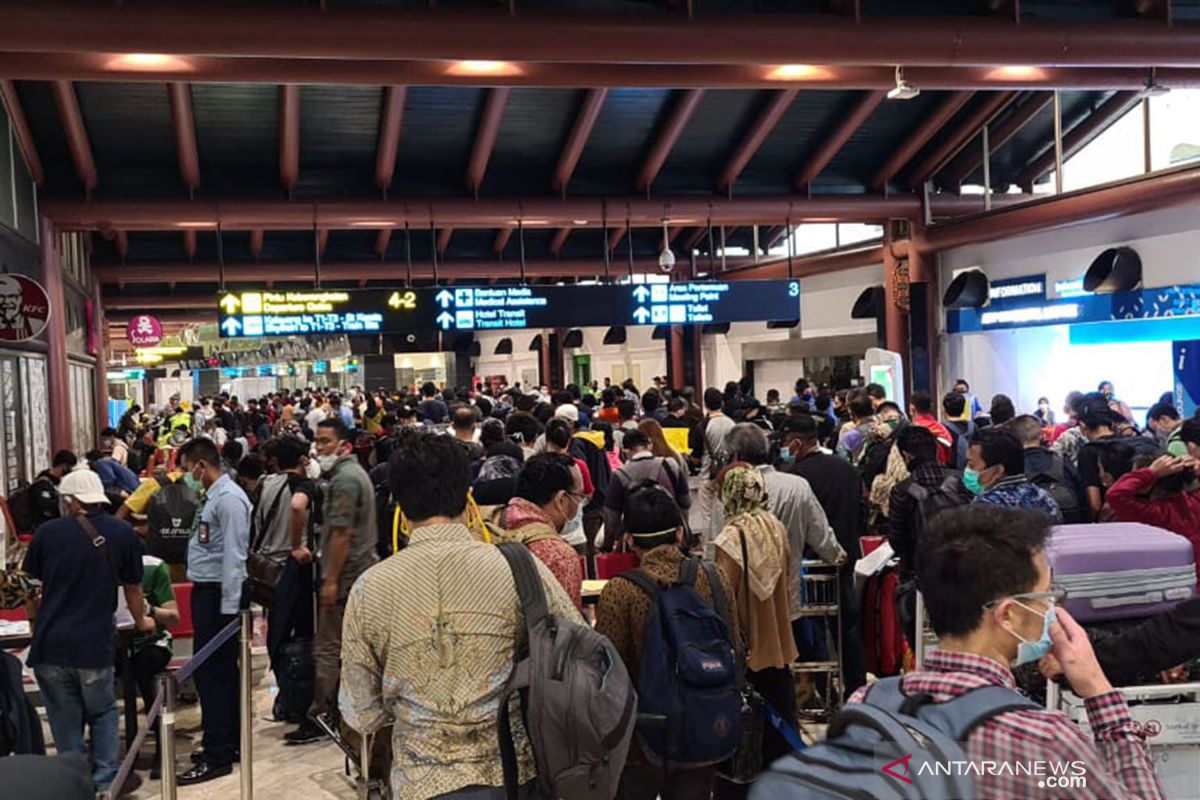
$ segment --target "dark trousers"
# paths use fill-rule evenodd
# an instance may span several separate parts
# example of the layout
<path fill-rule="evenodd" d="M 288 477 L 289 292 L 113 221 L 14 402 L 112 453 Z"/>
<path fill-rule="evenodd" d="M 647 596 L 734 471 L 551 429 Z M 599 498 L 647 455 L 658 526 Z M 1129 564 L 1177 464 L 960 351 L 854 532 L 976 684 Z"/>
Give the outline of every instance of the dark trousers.
<path fill-rule="evenodd" d="M 236 634 L 209 657 L 194 674 L 202 712 L 203 749 L 207 762 L 219 766 L 231 764 L 239 739 L 239 694 L 238 639 Z M 195 583 L 192 592 L 192 613 L 195 632 L 194 645 L 197 653 L 227 625 L 237 619 L 237 615 L 221 614 L 221 585 L 217 583 Z"/>
<path fill-rule="evenodd" d="M 268 627 L 267 646 L 272 668 L 277 671 L 279 651 L 283 644 L 296 639 L 312 638 L 314 630 L 314 564 L 301 565 L 289 556 L 286 562 L 270 608 L 267 613 Z"/>
<path fill-rule="evenodd" d="M 795 727 L 797 723 L 794 683 L 790 668 L 771 668 L 747 673 L 747 680 L 763 699 L 779 713 L 785 724 Z M 790 745 L 776 729 L 764 720 L 762 748 L 764 769 L 779 758 L 792 752 Z M 740 800 L 748 795 L 750 784 L 738 784 L 718 779 L 714 797 L 720 800 Z"/>
<path fill-rule="evenodd" d="M 854 585 L 854 559 L 840 570 L 841 612 L 840 616 L 842 647 L 842 668 L 845 687 L 845 700 L 866 682 L 865 655 L 861 631 L 861 611 L 858 594 Z"/>
<path fill-rule="evenodd" d="M 144 704 L 144 712 L 148 713 L 157 692 L 156 676 L 166 670 L 172 655 L 165 647 L 149 646 L 133 654 L 129 664 L 133 677 Z M 156 746 L 156 759 L 162 745 L 157 736 L 158 726 L 151 726 L 151 733 L 155 736 Z"/>
<path fill-rule="evenodd" d="M 664 800 L 709 800 L 712 794 L 717 767 L 706 767 L 687 769 L 672 769 L 668 772 L 661 766 L 640 763 L 627 765 L 622 774 L 616 800 L 653 800 L 660 797 Z"/>

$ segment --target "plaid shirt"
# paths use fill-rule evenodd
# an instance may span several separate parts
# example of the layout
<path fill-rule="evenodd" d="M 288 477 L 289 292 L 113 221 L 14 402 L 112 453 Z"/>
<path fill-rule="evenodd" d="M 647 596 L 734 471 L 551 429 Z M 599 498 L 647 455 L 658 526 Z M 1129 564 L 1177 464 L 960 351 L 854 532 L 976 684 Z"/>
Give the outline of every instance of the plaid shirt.
<path fill-rule="evenodd" d="M 1131 717 L 1121 692 L 1114 690 L 1085 700 L 1090 727 L 1095 733 L 1095 742 L 1089 741 L 1082 728 L 1059 711 L 1029 709 L 1002 713 L 976 728 L 968 737 L 966 757 L 973 762 L 1083 762 L 1086 766 L 1086 787 L 1069 789 L 1039 788 L 1036 777 L 1011 774 L 1011 770 L 1001 770 L 1001 774 L 984 774 L 975 781 L 978 800 L 1022 798 L 1037 800 L 1044 798 L 1089 798 L 1157 800 L 1166 797 L 1154 768 L 1144 733 Z M 935 650 L 927 656 L 923 670 L 904 675 L 901 686 L 906 694 L 930 694 L 935 702 L 942 702 L 984 685 L 997 685 L 1017 691 L 1012 672 L 994 660 L 969 653 Z M 862 702 L 870 686 L 858 690 L 849 702 Z"/>

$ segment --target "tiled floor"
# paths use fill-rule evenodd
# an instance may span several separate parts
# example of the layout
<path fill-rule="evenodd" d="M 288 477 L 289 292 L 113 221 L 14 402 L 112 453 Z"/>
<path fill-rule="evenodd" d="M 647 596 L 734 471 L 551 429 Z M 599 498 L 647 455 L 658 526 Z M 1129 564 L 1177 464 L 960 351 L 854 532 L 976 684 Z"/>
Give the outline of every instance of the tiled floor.
<path fill-rule="evenodd" d="M 294 726 L 268 720 L 273 696 L 265 681 L 255 694 L 253 785 L 255 797 L 270 800 L 351 800 L 357 796 L 352 779 L 345 775 L 341 750 L 331 742 L 298 746 L 284 746 L 282 736 Z M 198 703 L 180 707 L 177 717 L 177 761 L 181 772 L 186 767 L 188 754 L 200 744 L 200 715 Z M 232 775 L 205 784 L 179 788 L 177 796 L 182 800 L 229 800 L 240 796 L 239 766 Z M 160 797 L 160 783 L 147 780 L 139 789 L 128 797 L 149 800 Z M 144 748 L 147 767 L 153 744 Z"/>

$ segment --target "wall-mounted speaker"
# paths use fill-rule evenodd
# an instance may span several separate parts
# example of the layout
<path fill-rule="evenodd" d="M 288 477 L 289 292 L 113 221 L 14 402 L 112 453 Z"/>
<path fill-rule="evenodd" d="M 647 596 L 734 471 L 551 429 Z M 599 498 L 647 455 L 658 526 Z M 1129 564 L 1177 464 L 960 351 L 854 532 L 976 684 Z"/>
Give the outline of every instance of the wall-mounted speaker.
<path fill-rule="evenodd" d="M 1097 293 L 1112 293 L 1129 291 L 1140 285 L 1142 280 L 1142 266 L 1140 257 L 1136 251 L 1128 247 L 1107 248 L 1089 266 L 1084 278 L 1083 287 L 1085 291 Z"/>
<path fill-rule="evenodd" d="M 987 276 L 982 270 L 970 269 L 959 273 L 948 285 L 943 295 L 943 307 L 950 309 L 978 308 L 987 304 L 989 297 L 989 281 Z"/>

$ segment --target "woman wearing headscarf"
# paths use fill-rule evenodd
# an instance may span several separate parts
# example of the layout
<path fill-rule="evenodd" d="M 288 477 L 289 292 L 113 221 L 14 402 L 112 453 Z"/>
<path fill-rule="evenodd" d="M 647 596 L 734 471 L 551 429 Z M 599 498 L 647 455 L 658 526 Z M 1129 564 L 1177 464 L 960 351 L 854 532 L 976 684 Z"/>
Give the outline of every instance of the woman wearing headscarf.
<path fill-rule="evenodd" d="M 724 508 L 726 523 L 714 541 L 716 562 L 734 587 L 739 626 L 745 637 L 747 679 L 765 701 L 777 711 L 787 725 L 797 726 L 797 718 L 793 682 L 790 666 L 798 657 L 790 617 L 788 579 L 791 570 L 788 534 L 782 523 L 768 510 L 766 488 L 761 472 L 748 464 L 738 462 L 727 466 L 718 479 L 718 495 Z M 764 725 L 763 748 L 764 765 L 790 752 L 790 746 L 771 725 Z M 745 797 L 748 786 L 719 781 L 716 795 L 719 799 Z"/>

